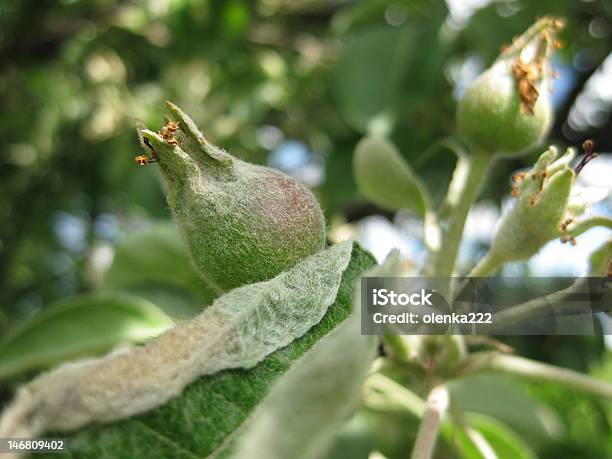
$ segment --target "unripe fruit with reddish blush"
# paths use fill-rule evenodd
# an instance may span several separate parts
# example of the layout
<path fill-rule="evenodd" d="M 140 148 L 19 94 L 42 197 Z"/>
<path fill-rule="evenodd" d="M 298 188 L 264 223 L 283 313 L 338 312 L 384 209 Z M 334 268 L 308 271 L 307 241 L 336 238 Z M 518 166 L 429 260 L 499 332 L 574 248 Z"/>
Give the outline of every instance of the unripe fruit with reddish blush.
<path fill-rule="evenodd" d="M 151 144 L 159 160 L 160 169 L 168 184 L 168 203 L 176 218 L 195 265 L 205 279 L 220 290 L 226 290 L 247 284 L 272 278 L 308 256 L 324 248 L 326 231 L 324 217 L 316 199 L 310 191 L 295 179 L 277 170 L 245 162 L 236 158 L 206 140 L 190 118 L 177 107 L 168 102 L 167 107 L 174 122 L 158 133 L 145 129 L 140 131 L 140 136 Z"/>

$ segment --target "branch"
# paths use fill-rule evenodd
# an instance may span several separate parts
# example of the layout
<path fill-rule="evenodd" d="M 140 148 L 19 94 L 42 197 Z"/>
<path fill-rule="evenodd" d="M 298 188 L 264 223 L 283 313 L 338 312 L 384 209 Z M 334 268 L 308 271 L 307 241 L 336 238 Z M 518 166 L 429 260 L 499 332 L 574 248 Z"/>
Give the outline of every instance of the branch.
<path fill-rule="evenodd" d="M 552 306 L 555 312 L 561 312 L 566 308 L 570 310 L 575 310 L 576 305 L 572 303 L 564 303 L 563 300 L 569 295 L 573 293 L 585 291 L 585 286 L 586 278 L 579 278 L 568 287 L 534 299 L 506 308 L 494 314 L 493 321 L 497 328 L 519 322 L 537 316 L 539 312 L 549 310 Z M 590 309 L 584 312 L 593 312 Z"/>
<path fill-rule="evenodd" d="M 427 399 L 425 411 L 421 422 L 413 449 L 411 459 L 430 459 L 433 455 L 440 425 L 449 405 L 449 394 L 447 388 L 440 384 L 432 389 Z"/>
<path fill-rule="evenodd" d="M 426 404 L 421 398 L 400 384 L 386 376 L 380 373 L 374 373 L 367 378 L 364 387 L 364 403 L 370 408 L 386 411 L 407 411 L 417 418 L 421 418 L 426 410 Z"/>
<path fill-rule="evenodd" d="M 503 263 L 502 259 L 496 256 L 490 251 L 482 258 L 481 258 L 477 264 L 468 275 L 468 277 L 488 277 L 499 269 Z"/>
<path fill-rule="evenodd" d="M 470 365 L 468 361 L 463 367 L 462 374 L 479 371 L 495 370 L 517 375 L 533 380 L 551 382 L 563 385 L 581 392 L 594 395 L 612 400 L 612 384 L 591 377 L 575 371 L 539 362 L 521 357 L 491 352 L 473 353 L 468 359 L 473 361 L 474 365 Z"/>
<path fill-rule="evenodd" d="M 372 373 L 366 381 L 364 388 L 364 404 L 370 409 L 391 413 L 409 413 L 417 418 L 422 419 L 427 411 L 427 404 L 418 396 L 400 384 L 386 376 L 380 373 Z M 470 443 L 476 451 L 482 451 L 482 447 L 473 439 L 468 431 L 468 427 L 464 425 L 460 422 L 454 423 L 448 418 L 443 418 L 439 427 L 440 434 L 448 444 L 453 445 L 458 441 L 463 430 L 465 433 L 465 441 Z"/>
<path fill-rule="evenodd" d="M 434 275 L 438 277 L 450 277 L 453 272 L 465 224 L 469 210 L 476 198 L 481 185 L 482 179 L 492 162 L 492 155 L 484 152 L 475 152 L 469 157 L 459 157 L 458 161 L 448 193 L 447 202 L 450 206 L 450 213 L 446 230 L 444 231 L 442 245 L 435 257 L 434 268 Z"/>

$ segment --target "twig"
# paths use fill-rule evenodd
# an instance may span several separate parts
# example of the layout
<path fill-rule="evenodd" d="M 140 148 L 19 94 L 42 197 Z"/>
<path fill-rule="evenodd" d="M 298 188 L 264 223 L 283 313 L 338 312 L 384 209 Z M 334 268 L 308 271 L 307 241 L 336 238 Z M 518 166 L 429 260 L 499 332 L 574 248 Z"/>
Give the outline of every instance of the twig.
<path fill-rule="evenodd" d="M 411 456 L 412 459 L 430 459 L 434 452 L 439 429 L 443 417 L 448 409 L 449 401 L 449 394 L 447 388 L 440 384 L 432 389 L 427 399 L 425 411 L 418 432 Z"/>
<path fill-rule="evenodd" d="M 481 152 L 473 152 L 469 159 L 465 158 L 459 158 L 455 175 L 451 184 L 447 201 L 452 204 L 447 227 L 443 234 L 442 246 L 435 258 L 434 273 L 436 277 L 450 277 L 453 272 L 465 224 L 469 210 L 476 198 L 484 176 L 492 161 L 492 155 Z"/>
<path fill-rule="evenodd" d="M 481 258 L 477 264 L 468 275 L 468 277 L 488 277 L 499 269 L 503 263 L 503 260 L 496 256 L 490 251 L 482 258 Z"/>
<path fill-rule="evenodd" d="M 469 359 L 479 360 L 478 364 L 473 366 L 469 371 L 464 371 L 461 373 L 480 371 L 495 370 L 517 375 L 534 380 L 551 382 L 561 384 L 581 392 L 591 394 L 612 400 L 612 384 L 583 374 L 575 371 L 539 362 L 525 358 L 511 355 L 490 352 L 486 353 L 474 353 Z"/>
<path fill-rule="evenodd" d="M 579 221 L 571 226 L 568 231 L 567 236 L 571 237 L 575 237 L 594 227 L 599 226 L 608 228 L 612 230 L 612 219 L 608 217 L 602 216 L 595 216 Z"/>

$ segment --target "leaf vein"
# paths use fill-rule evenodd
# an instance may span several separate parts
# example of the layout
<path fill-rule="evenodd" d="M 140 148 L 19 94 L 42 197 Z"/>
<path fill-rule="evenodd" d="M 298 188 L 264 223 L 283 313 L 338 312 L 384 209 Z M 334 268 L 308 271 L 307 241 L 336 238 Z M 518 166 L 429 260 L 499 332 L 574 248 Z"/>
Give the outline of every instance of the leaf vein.
<path fill-rule="evenodd" d="M 154 429 L 144 422 L 144 421 L 136 419 L 131 420 L 140 425 L 163 441 L 170 444 L 178 450 L 185 453 L 191 457 L 197 459 L 202 459 L 192 451 L 184 447 L 173 439 L 162 433 Z"/>

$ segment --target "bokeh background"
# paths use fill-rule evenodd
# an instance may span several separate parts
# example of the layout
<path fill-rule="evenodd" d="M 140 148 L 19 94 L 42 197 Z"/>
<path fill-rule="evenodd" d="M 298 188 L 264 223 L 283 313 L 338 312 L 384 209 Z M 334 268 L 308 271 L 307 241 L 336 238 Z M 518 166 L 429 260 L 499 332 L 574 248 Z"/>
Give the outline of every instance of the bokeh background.
<path fill-rule="evenodd" d="M 393 247 L 400 247 L 407 267 L 419 265 L 425 254 L 420 240 L 420 224 L 409 214 L 390 215 L 361 199 L 352 179 L 351 164 L 354 145 L 368 132 L 386 132 L 440 200 L 453 170 L 454 156 L 443 141 L 454 133 L 454 108 L 468 84 L 497 57 L 500 48 L 541 16 L 551 14 L 565 18 L 568 24 L 560 39 L 566 44 L 556 55 L 553 99 L 557 118 L 549 140 L 564 149 L 592 137 L 602 156 L 583 170 L 581 184 L 609 190 L 612 176 L 612 114 L 612 1 L 547 0 L 531 1 L 448 0 L 374 1 L 269 0 L 247 1 L 144 0 L 140 1 L 84 0 L 1 0 L 0 17 L 0 337 L 56 301 L 92 291 L 121 290 L 142 295 L 173 317 L 187 317 L 207 300 L 188 266 L 164 197 L 164 187 L 155 166 L 137 167 L 132 158 L 141 153 L 135 132 L 135 118 L 158 130 L 163 123 L 163 101 L 172 100 L 192 116 L 209 139 L 246 160 L 278 167 L 309 185 L 323 204 L 332 238 L 356 237 L 380 259 Z M 609 405 L 555 388 L 517 387 L 555 407 L 546 412 L 564 427 L 548 440 L 536 439 L 542 458 L 612 458 L 612 416 Z M 531 164 L 538 150 L 524 157 L 500 163 L 487 178 L 483 195 L 470 216 L 460 262 L 466 269 L 486 248 L 500 211 L 508 202 L 511 172 Z M 612 379 L 612 361 L 604 339 L 597 338 L 530 337 L 512 341 L 523 354 Z M 595 230 L 580 238 L 577 247 L 552 243 L 533 261 L 506 267 L 506 273 L 518 275 L 578 275 L 584 271 L 589 252 L 610 234 Z M 611 213 L 610 199 L 599 202 L 596 212 Z M 0 384 L 0 398 L 7 398 L 12 384 Z"/>

